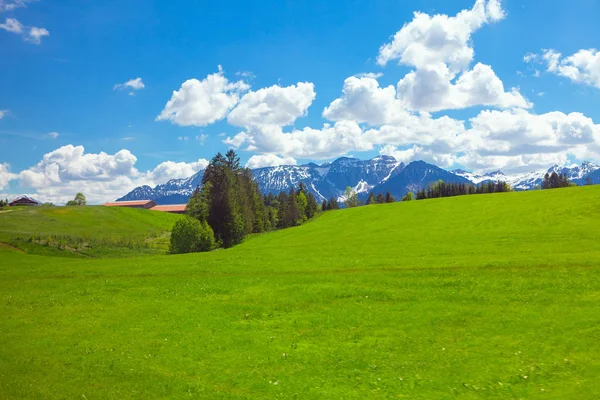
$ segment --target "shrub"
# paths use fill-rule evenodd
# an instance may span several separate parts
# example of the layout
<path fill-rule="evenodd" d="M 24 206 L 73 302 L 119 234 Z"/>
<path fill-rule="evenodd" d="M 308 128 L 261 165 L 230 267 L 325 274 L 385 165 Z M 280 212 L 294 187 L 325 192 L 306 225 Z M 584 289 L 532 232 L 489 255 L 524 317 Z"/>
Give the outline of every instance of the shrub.
<path fill-rule="evenodd" d="M 175 254 L 194 252 L 210 251 L 215 247 L 214 233 L 210 226 L 205 222 L 201 222 L 193 218 L 187 216 L 176 222 L 172 230 L 170 242 L 170 253 Z"/>

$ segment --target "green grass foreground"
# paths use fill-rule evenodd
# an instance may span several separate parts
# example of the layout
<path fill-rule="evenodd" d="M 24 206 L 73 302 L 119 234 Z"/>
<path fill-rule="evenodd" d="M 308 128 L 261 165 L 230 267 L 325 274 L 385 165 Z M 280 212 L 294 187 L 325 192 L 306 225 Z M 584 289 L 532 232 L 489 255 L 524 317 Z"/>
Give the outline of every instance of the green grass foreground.
<path fill-rule="evenodd" d="M 30 255 L 0 247 L 0 397 L 10 399 L 242 398 L 337 399 L 391 398 L 406 399 L 598 399 L 600 393 L 600 186 L 529 192 L 470 196 L 379 205 L 329 212 L 302 226 L 254 237 L 231 249 L 199 254 L 88 260 Z"/>
<path fill-rule="evenodd" d="M 14 246 L 32 254 L 89 257 L 120 257 L 136 255 L 165 253 L 168 249 L 170 230 L 174 224 L 181 216 L 167 213 L 138 209 L 97 206 L 84 207 L 8 207 L 0 213 L 0 242 Z"/>

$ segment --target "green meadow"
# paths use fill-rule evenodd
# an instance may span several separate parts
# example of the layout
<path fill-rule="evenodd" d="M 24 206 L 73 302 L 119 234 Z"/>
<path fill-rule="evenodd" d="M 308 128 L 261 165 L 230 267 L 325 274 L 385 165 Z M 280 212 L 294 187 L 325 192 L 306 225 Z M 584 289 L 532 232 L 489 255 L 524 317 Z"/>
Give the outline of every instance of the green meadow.
<path fill-rule="evenodd" d="M 69 247 L 52 247 L 27 237 L 59 235 L 126 243 L 130 239 L 154 242 L 180 217 L 143 210 L 106 209 L 101 207 L 20 209 L 0 215 L 0 304 L 0 398 L 11 399 L 232 399 L 600 399 L 600 185 L 553 190 L 468 196 L 378 205 L 326 212 L 302 226 L 254 236 L 232 249 L 185 255 L 149 254 L 127 246 L 84 252 Z"/>
<path fill-rule="evenodd" d="M 180 216 L 167 213 L 137 209 L 114 207 L 94 206 L 92 207 L 19 207 L 0 210 L 0 241 L 21 249 L 31 254 L 52 255 L 67 257 L 121 257 L 148 254 L 167 253 L 171 227 Z"/>

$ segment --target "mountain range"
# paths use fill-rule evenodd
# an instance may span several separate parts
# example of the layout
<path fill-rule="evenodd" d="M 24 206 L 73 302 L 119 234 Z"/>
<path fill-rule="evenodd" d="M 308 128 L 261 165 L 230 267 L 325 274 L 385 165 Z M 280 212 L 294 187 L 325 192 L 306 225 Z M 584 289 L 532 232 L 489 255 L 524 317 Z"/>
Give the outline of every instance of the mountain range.
<path fill-rule="evenodd" d="M 390 156 L 379 156 L 369 160 L 361 160 L 354 158 L 344 157 L 322 164 L 310 163 L 303 165 L 285 165 L 252 169 L 253 176 L 263 194 L 275 194 L 299 185 L 302 181 L 319 202 L 333 197 L 343 202 L 345 188 L 349 186 L 364 200 L 369 192 L 382 193 L 389 191 L 398 200 L 410 191 L 415 192 L 439 180 L 451 183 L 478 184 L 489 181 L 506 181 L 516 190 L 530 190 L 540 185 L 546 172 L 564 173 L 575 183 L 579 185 L 590 183 L 596 184 L 600 183 L 600 166 L 588 162 L 568 167 L 553 166 L 546 171 L 541 171 L 509 176 L 500 171 L 496 171 L 481 175 L 458 169 L 449 171 L 423 161 L 414 161 L 406 165 Z M 153 199 L 157 204 L 185 204 L 195 188 L 201 184 L 203 174 L 203 170 L 187 178 L 170 180 L 153 188 L 149 186 L 139 186 L 116 201 Z"/>

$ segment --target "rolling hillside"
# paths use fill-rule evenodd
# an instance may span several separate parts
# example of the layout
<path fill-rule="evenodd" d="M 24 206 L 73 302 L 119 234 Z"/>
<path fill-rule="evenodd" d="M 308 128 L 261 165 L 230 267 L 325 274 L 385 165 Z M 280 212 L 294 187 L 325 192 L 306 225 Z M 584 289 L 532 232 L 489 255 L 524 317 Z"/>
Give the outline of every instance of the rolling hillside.
<path fill-rule="evenodd" d="M 25 207 L 9 208 L 0 214 L 0 241 L 17 247 L 35 254 L 77 255 L 88 256 L 124 255 L 128 253 L 149 253 L 164 252 L 167 247 L 170 229 L 180 216 L 171 214 L 139 209 L 93 206 L 84 207 Z"/>
<path fill-rule="evenodd" d="M 86 260 L 28 255 L 0 248 L 0 296 L 4 318 L 0 319 L 3 342 L 0 351 L 0 391 L 4 398 L 273 398 L 324 399 L 405 398 L 418 399 L 447 398 L 594 399 L 599 397 L 600 311 L 600 185 L 556 190 L 469 196 L 369 206 L 328 212 L 306 225 L 254 237 L 231 249 L 191 255 Z"/>

